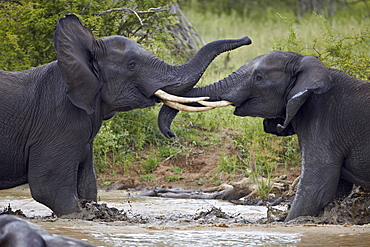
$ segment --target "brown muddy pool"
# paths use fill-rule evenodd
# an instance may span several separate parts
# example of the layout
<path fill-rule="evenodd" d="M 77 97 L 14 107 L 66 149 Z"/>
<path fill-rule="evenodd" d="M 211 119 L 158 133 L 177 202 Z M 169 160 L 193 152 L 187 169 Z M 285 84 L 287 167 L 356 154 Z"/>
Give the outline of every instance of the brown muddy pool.
<path fill-rule="evenodd" d="M 151 197 L 134 197 L 139 192 L 115 191 L 99 191 L 100 203 L 106 203 L 108 207 L 114 207 L 127 214 L 129 221 L 115 221 L 109 222 L 96 220 L 62 219 L 57 218 L 44 219 L 52 214 L 48 208 L 38 203 L 31 198 L 27 185 L 7 190 L 0 190 L 0 210 L 10 206 L 14 210 L 21 209 L 26 216 L 34 218 L 30 220 L 50 232 L 80 239 L 87 241 L 98 246 L 222 246 L 370 246 L 370 225 L 282 225 L 276 224 L 266 225 L 254 224 L 260 219 L 266 217 L 267 210 L 265 206 L 249 206 L 235 205 L 225 201 L 213 200 L 185 199 L 171 199 Z"/>

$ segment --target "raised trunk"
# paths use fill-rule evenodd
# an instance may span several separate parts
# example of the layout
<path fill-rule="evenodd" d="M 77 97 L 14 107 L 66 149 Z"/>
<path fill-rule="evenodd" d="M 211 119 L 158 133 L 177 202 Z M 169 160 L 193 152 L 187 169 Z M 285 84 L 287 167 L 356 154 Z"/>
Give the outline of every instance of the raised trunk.
<path fill-rule="evenodd" d="M 213 101 L 226 100 L 233 102 L 230 94 L 232 91 L 232 86 L 230 85 L 232 81 L 231 77 L 234 75 L 232 73 L 231 75 L 215 83 L 208 85 L 202 87 L 194 88 L 183 95 L 187 97 L 194 97 L 205 96 L 210 97 L 209 101 Z M 170 107 L 163 105 L 160 110 L 158 117 L 158 126 L 163 135 L 168 138 L 174 137 L 176 135 L 171 131 L 170 127 L 173 120 L 176 116 L 179 111 Z"/>
<path fill-rule="evenodd" d="M 182 65 L 173 66 L 173 72 L 172 77 L 176 84 L 171 84 L 170 86 L 163 88 L 167 92 L 178 95 L 183 94 L 190 90 L 194 87 L 201 77 L 211 62 L 220 54 L 224 52 L 232 50 L 244 45 L 248 45 L 253 42 L 246 36 L 239 39 L 234 39 L 220 40 L 209 43 L 201 48 L 196 54 L 193 58 L 186 63 Z"/>

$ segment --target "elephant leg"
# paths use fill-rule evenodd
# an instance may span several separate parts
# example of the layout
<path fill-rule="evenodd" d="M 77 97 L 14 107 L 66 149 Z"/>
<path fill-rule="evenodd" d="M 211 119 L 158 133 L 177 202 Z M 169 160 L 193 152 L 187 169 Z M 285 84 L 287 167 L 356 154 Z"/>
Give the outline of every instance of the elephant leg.
<path fill-rule="evenodd" d="M 29 183 L 32 197 L 37 201 L 47 206 L 58 216 L 65 215 L 81 211 L 78 203 L 78 199 L 76 185 L 76 176 L 72 177 L 66 177 L 70 175 L 66 175 L 60 172 L 60 177 L 54 175 L 50 175 L 48 180 L 41 178 L 29 179 Z M 32 172 L 29 176 L 33 176 Z"/>
<path fill-rule="evenodd" d="M 79 152 L 76 150 L 69 150 L 66 152 L 59 149 L 57 154 L 54 150 L 45 150 L 42 152 L 35 152 L 30 154 L 29 163 L 29 184 L 32 196 L 35 200 L 47 206 L 58 216 L 69 214 L 81 211 L 78 203 L 77 182 L 77 177 L 79 164 L 78 160 L 72 156 L 65 157 L 65 153 L 70 154 L 74 152 Z"/>
<path fill-rule="evenodd" d="M 312 157 L 307 159 L 302 156 L 302 164 L 303 164 L 300 182 L 298 186 L 297 192 L 286 220 L 287 221 L 291 220 L 299 216 L 315 216 L 329 203 L 334 199 L 337 189 L 340 177 L 340 166 L 338 163 L 318 152 L 316 155 L 310 154 L 312 155 L 307 154 L 301 155 L 304 156 Z M 331 160 L 331 162 L 323 163 L 323 160 Z M 316 156 L 318 158 L 311 158 Z"/>
<path fill-rule="evenodd" d="M 97 201 L 97 185 L 96 176 L 93 163 L 93 146 L 92 144 L 88 144 L 87 146 L 86 144 L 86 152 L 87 156 L 84 162 L 79 164 L 77 176 L 77 184 L 78 198 L 80 199 L 84 199 L 93 201 Z"/>

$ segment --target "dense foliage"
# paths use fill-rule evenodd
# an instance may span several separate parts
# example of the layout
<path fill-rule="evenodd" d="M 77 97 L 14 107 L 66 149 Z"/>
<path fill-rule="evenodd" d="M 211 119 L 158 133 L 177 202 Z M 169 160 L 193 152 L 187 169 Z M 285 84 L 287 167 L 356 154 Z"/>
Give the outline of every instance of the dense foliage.
<path fill-rule="evenodd" d="M 352 76 L 359 78 L 359 79 L 370 80 L 370 68 L 368 47 L 370 43 L 370 36 L 369 27 L 358 32 L 345 35 L 332 28 L 329 21 L 321 16 L 314 13 L 314 17 L 320 22 L 320 32 L 311 37 L 311 40 L 304 41 L 300 39 L 299 34 L 293 26 L 293 21 L 283 17 L 281 18 L 289 24 L 290 31 L 289 35 L 273 45 L 273 48 L 277 50 L 290 51 L 294 51 L 306 55 L 316 55 L 326 66 L 336 68 L 341 70 Z"/>
<path fill-rule="evenodd" d="M 7 70 L 23 70 L 53 61 L 56 55 L 54 51 L 53 40 L 53 36 L 57 20 L 67 14 L 75 13 L 79 16 L 83 24 L 93 30 L 94 34 L 97 38 L 112 35 L 122 35 L 133 39 L 145 46 L 150 50 L 157 51 L 165 50 L 167 44 L 163 41 L 173 38 L 165 32 L 167 25 L 171 24 L 172 15 L 169 10 L 172 0 L 164 0 L 156 1 L 152 0 L 138 1 L 122 0 L 118 1 L 102 0 L 84 0 L 80 1 L 74 0 L 69 1 L 61 0 L 54 1 L 34 0 L 23 0 L 21 1 L 0 1 L 0 69 Z M 119 8 L 124 8 L 138 11 L 161 7 L 168 10 L 159 12 L 145 13 L 138 15 L 125 11 L 113 11 L 105 14 L 104 11 Z"/>

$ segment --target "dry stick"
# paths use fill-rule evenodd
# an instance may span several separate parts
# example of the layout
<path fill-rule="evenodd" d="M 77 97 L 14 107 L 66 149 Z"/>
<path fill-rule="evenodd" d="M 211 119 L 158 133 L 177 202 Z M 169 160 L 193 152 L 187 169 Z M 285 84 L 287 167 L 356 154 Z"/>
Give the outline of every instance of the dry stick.
<path fill-rule="evenodd" d="M 249 194 L 246 196 L 244 197 L 247 199 L 248 199 L 257 194 L 257 190 L 256 189 L 254 190 Z"/>
<path fill-rule="evenodd" d="M 172 155 L 171 155 L 162 161 L 160 165 L 163 165 L 164 163 L 177 155 L 183 151 L 181 150 L 176 153 Z"/>
<path fill-rule="evenodd" d="M 100 15 L 107 14 L 113 12 L 125 12 L 138 14 L 155 13 L 160 12 L 167 11 L 170 9 L 166 8 L 159 7 L 157 8 L 151 8 L 147 10 L 141 11 L 135 11 L 129 8 L 117 8 L 104 11 L 95 13 L 92 15 Z"/>
<path fill-rule="evenodd" d="M 136 11 L 133 11 L 133 12 L 139 20 L 141 25 L 142 27 L 143 25 L 143 23 L 141 19 Z"/>
<path fill-rule="evenodd" d="M 113 12 L 118 12 L 116 11 L 123 12 L 134 13 L 140 22 L 141 26 L 143 26 L 144 25 L 142 20 L 139 15 L 140 14 L 153 13 L 167 11 L 170 9 L 161 8 L 163 7 L 159 7 L 157 8 L 151 8 L 145 11 L 137 11 L 127 8 L 118 8 L 112 9 L 97 13 L 92 14 L 95 15 L 101 15 Z"/>
<path fill-rule="evenodd" d="M 248 173 L 251 173 L 254 169 L 249 167 L 251 166 L 243 160 L 238 154 L 237 156 L 238 160 L 245 166 Z"/>
<path fill-rule="evenodd" d="M 294 190 L 298 183 L 300 179 L 300 176 L 298 176 L 293 182 L 291 186 L 290 187 L 289 193 L 290 192 L 294 192 Z"/>

